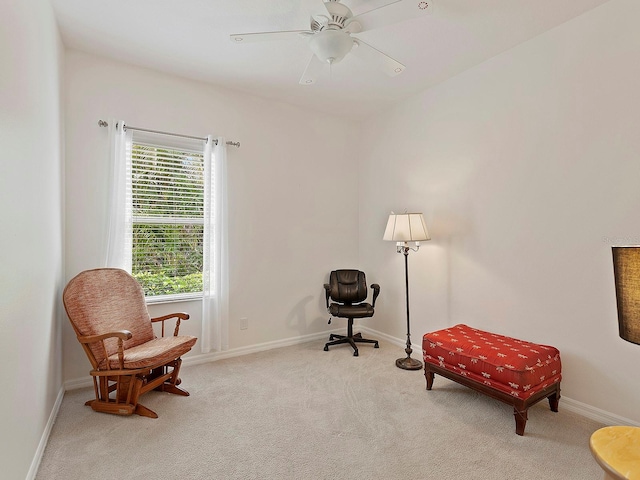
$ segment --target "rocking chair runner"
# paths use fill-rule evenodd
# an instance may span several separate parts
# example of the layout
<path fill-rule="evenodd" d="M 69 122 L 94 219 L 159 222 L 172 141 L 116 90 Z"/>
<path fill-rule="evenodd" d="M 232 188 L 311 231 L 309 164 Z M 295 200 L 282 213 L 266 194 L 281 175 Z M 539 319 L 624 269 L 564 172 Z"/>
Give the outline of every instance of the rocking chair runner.
<path fill-rule="evenodd" d="M 156 419 L 158 414 L 138 403 L 139 396 L 153 389 L 185 396 L 190 393 L 178 387 L 181 356 L 191 350 L 198 338 L 191 336 L 179 336 L 180 321 L 189 319 L 189 314 L 177 313 L 151 319 L 146 306 L 143 290 L 135 279 L 124 270 L 108 268 L 83 271 L 68 283 L 63 293 L 63 303 L 74 330 L 93 368 L 90 373 L 93 378 L 95 398 L 86 403 L 95 411 L 123 415 L 136 414 Z M 176 319 L 173 336 L 165 336 L 165 320 Z M 160 339 L 154 335 L 152 322 L 162 322 Z"/>

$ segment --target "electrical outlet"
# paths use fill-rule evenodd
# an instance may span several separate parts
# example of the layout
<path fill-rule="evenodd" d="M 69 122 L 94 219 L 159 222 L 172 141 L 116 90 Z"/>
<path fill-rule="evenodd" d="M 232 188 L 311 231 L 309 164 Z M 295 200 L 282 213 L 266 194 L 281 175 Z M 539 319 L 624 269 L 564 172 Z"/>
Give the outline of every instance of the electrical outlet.
<path fill-rule="evenodd" d="M 248 317 L 241 317 L 240 320 L 240 329 L 243 330 L 249 329 L 248 328 Z"/>

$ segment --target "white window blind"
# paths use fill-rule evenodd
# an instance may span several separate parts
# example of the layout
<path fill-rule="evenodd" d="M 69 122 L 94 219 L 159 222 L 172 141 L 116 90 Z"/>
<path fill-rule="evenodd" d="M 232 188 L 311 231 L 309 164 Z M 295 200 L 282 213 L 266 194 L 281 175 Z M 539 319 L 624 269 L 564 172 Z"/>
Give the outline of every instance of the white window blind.
<path fill-rule="evenodd" d="M 169 296 L 200 296 L 203 288 L 204 169 L 203 152 L 184 148 L 176 148 L 137 141 L 134 134 L 131 154 L 133 239 L 132 244 L 132 274 L 141 284 L 147 297 L 165 298 Z"/>

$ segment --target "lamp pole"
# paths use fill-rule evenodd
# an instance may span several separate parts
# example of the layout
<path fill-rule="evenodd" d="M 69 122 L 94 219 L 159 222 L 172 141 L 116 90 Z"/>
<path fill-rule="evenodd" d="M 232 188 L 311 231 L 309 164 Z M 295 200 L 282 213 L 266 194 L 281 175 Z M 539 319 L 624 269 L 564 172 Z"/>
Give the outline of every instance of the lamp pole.
<path fill-rule="evenodd" d="M 411 358 L 412 350 L 410 336 L 410 320 L 409 297 L 408 257 L 410 248 L 406 242 L 402 246 L 398 246 L 398 253 L 404 253 L 405 273 L 406 299 L 407 329 L 407 338 L 405 351 L 408 357 L 404 358 L 396 359 L 396 367 L 407 370 L 418 370 L 422 368 L 422 363 L 418 360 Z"/>
<path fill-rule="evenodd" d="M 409 250 L 418 251 L 421 241 L 431 240 L 422 213 L 405 213 L 402 214 L 396 214 L 392 212 L 389 216 L 386 228 L 383 236 L 383 240 L 392 241 L 396 242 L 396 252 L 404 254 L 406 298 L 407 326 L 406 358 L 401 358 L 396 360 L 396 367 L 407 370 L 418 370 L 422 368 L 422 363 L 418 360 L 411 358 L 410 322 L 409 299 L 408 258 Z M 410 247 L 409 242 L 414 242 L 416 246 Z"/>

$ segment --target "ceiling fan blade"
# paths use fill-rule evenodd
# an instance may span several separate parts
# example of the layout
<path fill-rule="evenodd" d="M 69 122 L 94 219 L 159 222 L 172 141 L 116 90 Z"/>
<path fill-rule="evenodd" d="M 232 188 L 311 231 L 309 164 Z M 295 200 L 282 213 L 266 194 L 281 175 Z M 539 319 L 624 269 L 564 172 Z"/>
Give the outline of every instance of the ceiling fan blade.
<path fill-rule="evenodd" d="M 339 2 L 341 0 L 323 0 L 324 5 L 327 11 L 330 15 L 330 17 L 338 16 L 339 17 L 346 17 L 350 18 L 353 15 L 350 9 L 345 5 Z"/>
<path fill-rule="evenodd" d="M 425 1 L 411 0 L 397 0 L 382 6 L 357 15 L 350 19 L 347 25 L 352 22 L 360 23 L 362 32 L 390 25 L 409 19 L 431 14 L 433 9 L 433 5 L 432 0 Z"/>
<path fill-rule="evenodd" d="M 307 30 L 293 30 L 291 31 L 259 32 L 254 33 L 236 34 L 229 35 L 231 40 L 237 43 L 244 43 L 260 41 L 269 41 L 286 39 L 291 37 L 308 35 L 314 32 Z"/>
<path fill-rule="evenodd" d="M 366 61 L 374 64 L 388 75 L 393 77 L 403 72 L 406 67 L 402 64 L 359 39 L 355 39 L 355 47 L 351 51 L 354 55 Z"/>
<path fill-rule="evenodd" d="M 357 21 L 351 21 L 345 26 L 344 30 L 347 31 L 352 34 L 356 34 L 362 32 L 362 25 Z"/>
<path fill-rule="evenodd" d="M 316 82 L 318 77 L 325 65 L 314 53 L 311 58 L 299 82 L 302 85 L 312 85 Z"/>

